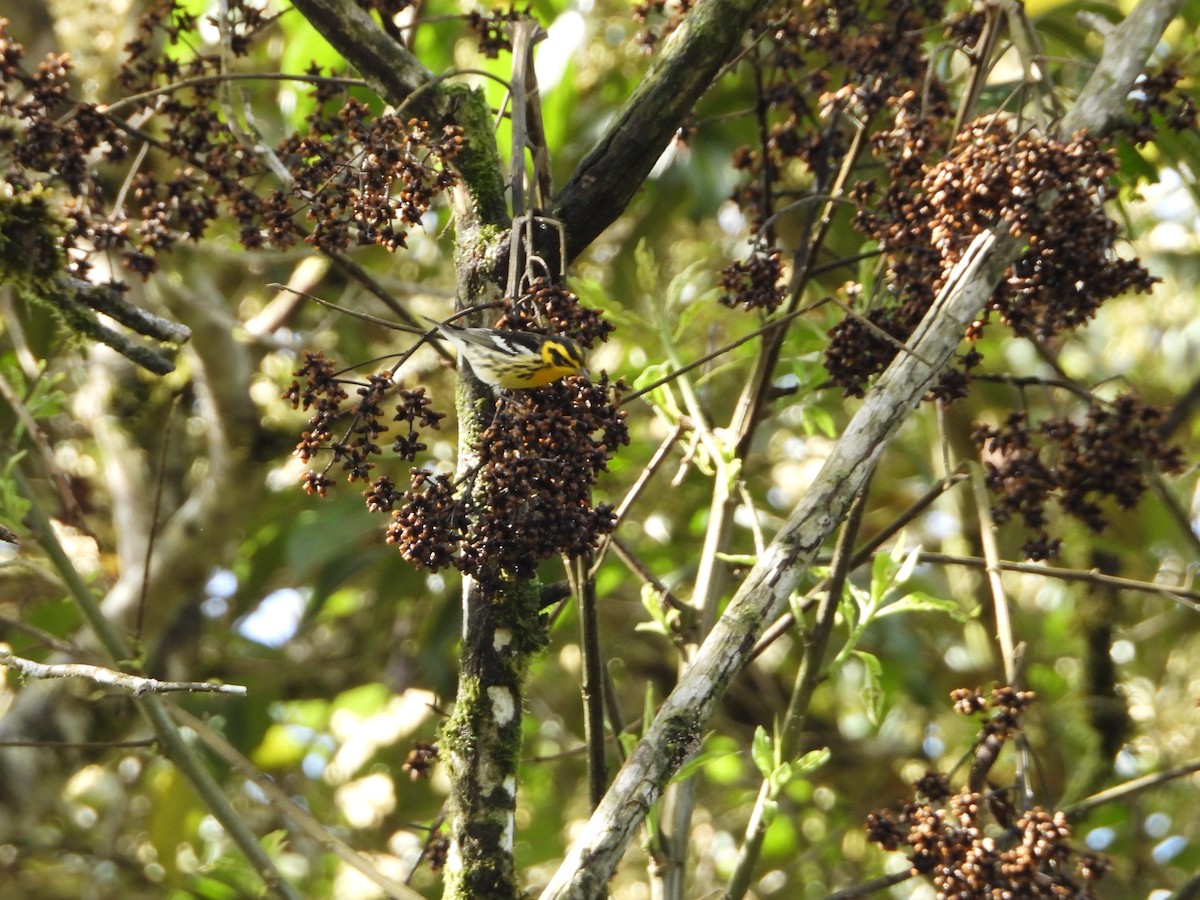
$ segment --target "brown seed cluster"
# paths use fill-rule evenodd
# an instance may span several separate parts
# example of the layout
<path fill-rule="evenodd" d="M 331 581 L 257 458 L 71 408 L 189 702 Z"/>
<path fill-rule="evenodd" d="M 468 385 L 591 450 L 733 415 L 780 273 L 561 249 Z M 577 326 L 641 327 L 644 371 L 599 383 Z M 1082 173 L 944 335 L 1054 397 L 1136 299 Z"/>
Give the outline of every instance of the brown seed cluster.
<path fill-rule="evenodd" d="M 475 34 L 480 52 L 486 57 L 494 59 L 502 52 L 511 52 L 512 46 L 510 25 L 522 19 L 533 19 L 532 8 L 528 5 L 521 11 L 516 11 L 515 2 L 510 2 L 507 10 L 498 8 L 489 13 L 473 10 L 465 14 L 465 21 L 469 29 Z"/>
<path fill-rule="evenodd" d="M 1044 338 L 1089 321 L 1102 301 L 1117 294 L 1150 290 L 1153 280 L 1136 260 L 1118 258 L 1115 248 L 1118 227 L 1102 211 L 1116 166 L 1114 154 L 1083 134 L 1063 141 L 1021 128 L 1003 116 L 984 116 L 953 134 L 956 107 L 927 52 L 929 34 L 938 28 L 970 57 L 985 20 L 980 8 L 945 19 L 943 3 L 903 0 L 874 4 L 829 0 L 823 3 L 771 6 L 755 28 L 760 37 L 745 62 L 753 70 L 760 141 L 734 151 L 733 165 L 744 174 L 732 197 L 765 244 L 774 245 L 784 216 L 802 221 L 806 213 L 794 200 L 798 193 L 820 193 L 833 185 L 851 147 L 850 120 L 888 123 L 873 134 L 861 163 L 873 162 L 882 173 L 854 185 L 848 194 L 860 206 L 853 225 L 875 243 L 882 256 L 882 276 L 858 309 L 831 330 L 825 363 L 833 381 L 854 396 L 895 357 L 897 342 L 907 339 L 974 238 L 983 230 L 1002 227 L 1028 241 L 1028 249 L 990 299 L 987 311 L 1020 334 Z M 1177 97 L 1178 73 L 1170 68 L 1142 81 L 1134 116 L 1187 124 L 1195 113 Z M 769 302 L 768 282 L 737 263 L 726 269 L 722 303 Z M 964 396 L 979 355 L 971 350 L 931 394 L 945 401 Z M 975 338 L 990 319 L 985 315 L 975 330 Z"/>
<path fill-rule="evenodd" d="M 1107 405 L 1093 404 L 1081 423 L 1066 417 L 1048 418 L 1033 426 L 1025 412 L 1012 412 L 1000 429 L 977 424 L 971 436 L 984 453 L 987 486 L 999 499 L 992 513 L 1000 523 L 1016 517 L 1036 534 L 1022 546 L 1026 557 L 1037 560 L 1057 557 L 1062 540 L 1050 537 L 1047 506 L 1053 498 L 1061 510 L 1098 533 L 1108 525 L 1102 501 L 1109 500 L 1126 509 L 1133 507 L 1147 488 L 1147 470 L 1176 473 L 1183 469 L 1182 450 L 1163 439 L 1161 428 L 1166 412 L 1126 393 Z"/>
<path fill-rule="evenodd" d="M 983 723 L 982 736 L 1008 740 L 1018 732 L 1020 719 L 1037 698 L 1033 691 L 1021 691 L 1007 685 L 997 685 L 986 695 L 977 689 L 955 689 L 950 696 L 955 712 L 961 715 L 978 715 L 990 709 L 994 712 Z"/>
<path fill-rule="evenodd" d="M 402 765 L 402 769 L 409 773 L 411 779 L 415 781 L 422 778 L 427 778 L 438 760 L 439 749 L 437 744 L 419 740 L 413 742 L 413 748 L 409 753 Z"/>
<path fill-rule="evenodd" d="M 800 190 L 821 192 L 830 185 L 849 150 L 849 129 L 829 126 L 844 112 L 866 121 L 910 90 L 937 110 L 947 94 L 944 87 L 930 73 L 923 45 L 924 35 L 940 21 L 944 5 L 936 0 L 890 0 L 878 3 L 859 3 L 848 0 L 829 0 L 812 4 L 774 3 L 754 27 L 755 48 L 747 59 L 755 69 L 760 139 L 758 145 L 746 145 L 733 152 L 733 167 L 744 174 L 731 196 L 753 228 L 761 231 Z"/>
<path fill-rule="evenodd" d="M 432 832 L 425 846 L 425 858 L 432 872 L 439 873 L 444 869 L 447 863 L 451 844 L 449 836 L 441 832 Z"/>
<path fill-rule="evenodd" d="M 632 6 L 631 11 L 634 21 L 643 27 L 636 37 L 644 52 L 651 52 L 677 28 L 694 4 L 694 0 L 638 0 Z"/>
<path fill-rule="evenodd" d="M 466 518 L 464 502 L 457 494 L 457 487 L 447 475 L 438 475 L 414 468 L 411 474 L 411 490 L 393 501 L 392 519 L 386 530 L 386 543 L 397 545 L 404 559 L 417 568 L 435 571 L 455 564 L 457 551 L 463 541 Z"/>
<path fill-rule="evenodd" d="M 997 226 L 1028 240 L 1028 248 L 996 289 L 987 307 L 1018 334 L 1044 339 L 1088 322 L 1106 299 L 1128 292 L 1148 292 L 1155 282 L 1138 261 L 1119 258 L 1114 251 L 1119 227 L 1102 210 L 1116 169 L 1115 155 L 1084 134 L 1066 142 L 1030 133 L 1014 135 L 1003 117 L 987 117 L 969 125 L 955 140 L 949 153 L 930 152 L 938 147 L 925 122 L 917 130 L 910 96 L 891 131 L 877 136 L 876 146 L 894 160 L 889 187 L 874 210 L 859 212 L 855 226 L 879 242 L 887 261 L 886 278 L 896 302 L 870 310 L 866 318 L 900 340 L 907 337 L 977 234 Z M 896 348 L 850 318 L 833 330 L 826 361 L 832 376 L 848 393 L 861 395 L 867 380 L 890 362 Z"/>
<path fill-rule="evenodd" d="M 1137 82 L 1132 111 L 1133 115 L 1127 131 L 1135 141 L 1146 142 L 1154 139 L 1161 126 L 1182 133 L 1193 133 L 1197 126 L 1197 108 L 1195 100 L 1178 87 L 1184 76 L 1176 64 L 1170 63 L 1158 71 L 1146 74 Z"/>
<path fill-rule="evenodd" d="M 180 240 L 199 240 L 219 214 L 231 217 L 244 246 L 284 248 L 303 241 L 332 251 L 371 243 L 394 249 L 405 245 L 406 229 L 419 222 L 436 197 L 456 181 L 450 164 L 463 147 L 459 128 L 371 112 L 363 102 L 345 96 L 346 86 L 317 82 L 311 93 L 312 108 L 302 131 L 289 135 L 271 149 L 251 149 L 245 137 L 232 131 L 219 108 L 220 84 L 215 80 L 152 96 L 114 116 L 101 106 L 71 101 L 68 57 L 49 57 L 31 74 L 21 67 L 22 48 L 8 37 L 0 22 L 0 119 L 9 123 L 0 136 L 9 151 L 1 175 L 12 187 L 27 191 L 33 184 L 60 185 L 68 198 L 63 211 L 69 222 L 67 249 L 74 274 L 85 276 L 95 252 L 113 253 L 127 270 L 144 278 L 158 269 L 158 256 Z M 149 92 L 182 80 L 222 74 L 227 67 L 218 54 L 196 54 L 198 19 L 169 2 L 159 2 L 142 17 L 117 83 L 131 93 Z M 104 166 L 127 158 L 132 133 L 126 118 L 147 117 L 154 153 L 130 178 L 125 207 L 113 211 Z M 223 27 L 235 56 L 246 55 L 274 24 L 253 4 L 232 0 Z M 307 74 L 315 79 L 321 74 L 314 67 Z"/>
<path fill-rule="evenodd" d="M 614 329 L 613 325 L 604 318 L 601 311 L 583 306 L 575 294 L 545 278 L 540 278 L 533 281 L 523 295 L 510 304 L 497 323 L 498 328 L 517 331 L 533 331 L 542 333 L 569 334 L 583 347 L 590 349 L 600 342 L 604 342 Z"/>
<path fill-rule="evenodd" d="M 1107 871 L 1107 864 L 1094 854 L 1078 854 L 1070 843 L 1070 828 L 1065 814 L 1036 807 L 997 820 L 996 810 L 1012 810 L 1006 797 L 994 790 L 984 794 L 965 787 L 954 793 L 944 775 L 930 771 L 914 785 L 914 797 L 896 813 L 888 809 L 867 816 L 867 837 L 886 851 L 907 851 L 912 864 L 912 874 L 930 879 L 940 898 L 960 900 L 1027 898 L 1092 898 L 1096 881 Z M 991 709 L 994 714 L 985 722 L 982 740 L 991 736 L 1005 742 L 1018 732 L 1020 716 L 1034 699 L 1032 694 L 1001 686 L 986 696 L 971 690 L 955 690 L 952 698 L 958 711 L 972 714 Z"/>
<path fill-rule="evenodd" d="M 320 353 L 306 352 L 302 366 L 294 374 L 299 380 L 293 381 L 282 396 L 295 408 L 312 409 L 313 413 L 295 451 L 296 457 L 307 463 L 327 450 L 332 456 L 321 472 L 306 472 L 304 486 L 310 492 L 324 495 L 331 484 L 326 474 L 336 465 L 346 472 L 349 481 L 367 481 L 375 465 L 373 459 L 383 453 L 378 440 L 391 430 L 383 404 L 394 385 L 391 372 L 369 375 L 365 382 L 354 382 L 340 377 L 333 362 Z M 445 414 L 432 410 L 424 388 L 412 390 L 399 389 L 390 421 L 403 423 L 406 431 L 396 438 L 390 449 L 399 458 L 412 461 L 426 448 L 418 428 L 438 429 Z M 372 485 L 365 497 L 371 510 L 390 510 L 395 500 L 390 480 L 385 478 Z M 349 397 L 346 385 L 354 386 L 359 402 L 347 409 L 343 404 Z"/>
<path fill-rule="evenodd" d="M 747 310 L 760 310 L 767 313 L 774 311 L 783 301 L 786 286 L 781 279 L 781 252 L 775 248 L 766 248 L 755 252 L 746 260 L 736 260 L 722 271 L 720 281 L 721 294 L 718 299 L 722 305 L 732 308 L 740 306 Z"/>
<path fill-rule="evenodd" d="M 459 567 L 479 578 L 489 578 L 496 569 L 525 578 L 534 575 L 537 563 L 556 554 L 578 555 L 593 547 L 599 536 L 612 530 L 615 515 L 606 504 L 591 505 L 590 490 L 618 447 L 629 442 L 624 412 L 615 407 L 607 375 L 594 383 L 577 375 L 543 388 L 512 393 L 501 402 L 492 423 L 482 436 L 480 447 L 481 464 L 473 494 L 482 511 L 472 521 L 463 544 Z"/>

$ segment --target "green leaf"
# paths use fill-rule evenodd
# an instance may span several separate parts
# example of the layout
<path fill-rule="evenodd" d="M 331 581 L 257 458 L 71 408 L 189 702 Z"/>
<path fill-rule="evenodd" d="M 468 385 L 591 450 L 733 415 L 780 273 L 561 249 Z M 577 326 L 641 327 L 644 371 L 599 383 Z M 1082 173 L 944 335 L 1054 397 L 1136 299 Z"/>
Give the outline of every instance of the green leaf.
<path fill-rule="evenodd" d="M 964 623 L 969 621 L 973 618 L 972 614 L 963 609 L 959 603 L 954 600 L 937 597 L 925 592 L 913 592 L 902 597 L 884 607 L 878 614 L 879 618 L 902 613 L 919 612 L 939 612 L 948 615 L 955 621 Z"/>
<path fill-rule="evenodd" d="M 831 758 L 831 752 L 827 746 L 807 752 L 792 763 L 795 778 L 802 777 L 824 766 Z"/>
<path fill-rule="evenodd" d="M 668 614 L 663 602 L 659 591 L 653 584 L 643 583 L 640 592 L 640 601 L 653 621 L 638 623 L 635 627 L 636 631 L 666 635 L 670 633 L 670 624 L 667 618 Z"/>
<path fill-rule="evenodd" d="M 653 685 L 648 683 L 644 696 L 643 713 L 642 734 L 645 734 L 649 729 L 655 717 L 655 707 Z"/>
<path fill-rule="evenodd" d="M 718 559 L 736 566 L 751 567 L 758 563 L 759 556 L 751 554 L 734 554 L 717 552 L 716 555 Z"/>
<path fill-rule="evenodd" d="M 795 776 L 795 770 L 792 764 L 787 761 L 775 767 L 768 778 L 768 791 L 771 798 L 777 797 L 782 790 Z"/>
<path fill-rule="evenodd" d="M 804 407 L 802 422 L 802 426 L 808 435 L 819 433 L 827 437 L 832 438 L 836 436 L 837 430 L 835 419 L 829 411 L 819 406 Z"/>
<path fill-rule="evenodd" d="M 877 726 L 881 720 L 884 702 L 884 695 L 881 684 L 882 666 L 878 658 L 872 654 L 865 651 L 856 650 L 852 652 L 864 665 L 864 686 L 860 693 L 868 719 L 872 725 Z"/>
<path fill-rule="evenodd" d="M 905 584 L 912 576 L 914 571 L 920 560 L 921 548 L 918 546 L 912 549 L 904 558 L 893 580 L 893 586 Z"/>
<path fill-rule="evenodd" d="M 653 251 L 649 247 L 644 238 L 639 241 L 634 253 L 635 267 L 635 273 L 638 287 L 647 295 L 653 295 L 657 293 L 659 282 L 659 267 Z"/>
<path fill-rule="evenodd" d="M 766 733 L 764 728 L 760 725 L 755 730 L 752 741 L 751 756 L 757 768 L 764 778 L 769 778 L 776 767 L 775 755 L 771 739 Z"/>

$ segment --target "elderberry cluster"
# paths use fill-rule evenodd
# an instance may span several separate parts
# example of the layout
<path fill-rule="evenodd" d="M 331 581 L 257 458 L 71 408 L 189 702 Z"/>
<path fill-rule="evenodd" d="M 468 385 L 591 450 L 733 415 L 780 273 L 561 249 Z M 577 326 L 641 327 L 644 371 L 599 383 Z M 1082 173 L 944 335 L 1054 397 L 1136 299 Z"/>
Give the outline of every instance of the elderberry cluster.
<path fill-rule="evenodd" d="M 989 117 L 970 124 L 956 138 L 949 152 L 933 155 L 926 122 L 916 115 L 917 96 L 909 96 L 896 116 L 893 129 L 876 137 L 877 145 L 892 161 L 890 185 L 874 208 L 861 210 L 855 226 L 879 242 L 887 261 L 886 276 L 894 302 L 868 311 L 865 318 L 899 340 L 906 339 L 977 235 L 998 225 L 1028 241 L 1028 247 L 994 291 L 986 307 L 1017 333 L 1044 339 L 1088 322 L 1106 299 L 1128 292 L 1148 292 L 1155 281 L 1137 260 L 1118 258 L 1115 248 L 1119 227 L 1102 209 L 1116 168 L 1115 156 L 1083 133 L 1066 142 L 1033 133 L 1014 134 L 1004 117 Z M 825 361 L 832 377 L 850 394 L 861 395 L 867 380 L 892 360 L 896 347 L 855 319 L 848 319 L 833 329 Z M 977 337 L 987 316 L 976 325 Z"/>
<path fill-rule="evenodd" d="M 774 311 L 783 302 L 785 286 L 782 280 L 781 254 L 779 250 L 772 248 L 757 250 L 746 260 L 735 260 L 722 271 L 719 284 L 722 292 L 718 299 L 721 304 L 731 308 L 741 305 L 746 310 L 758 309 L 768 313 Z"/>
<path fill-rule="evenodd" d="M 1121 395 L 1109 405 L 1091 405 L 1082 423 L 1058 416 L 1033 425 L 1025 412 L 1013 411 L 1000 429 L 977 424 L 971 436 L 984 452 L 986 485 L 998 500 L 992 514 L 1000 523 L 1018 516 L 1026 528 L 1036 532 L 1021 548 L 1028 558 L 1038 560 L 1057 557 L 1062 539 L 1049 537 L 1047 506 L 1052 498 L 1064 512 L 1098 533 L 1108 525 L 1102 502 L 1107 498 L 1126 510 L 1133 507 L 1147 488 L 1146 474 L 1149 469 L 1175 474 L 1184 468 L 1181 448 L 1169 444 L 1160 430 L 1166 414 L 1159 408 L 1145 404 L 1132 395 Z"/>
<path fill-rule="evenodd" d="M 61 213 L 67 222 L 64 238 L 70 274 L 85 278 L 97 251 L 112 254 L 126 270 L 144 278 L 158 269 L 158 256 L 182 240 L 199 240 L 218 215 L 230 216 L 243 246 L 285 248 L 302 241 L 329 251 L 373 243 L 393 250 L 405 246 L 406 232 L 457 179 L 450 166 L 463 147 L 460 128 L 389 114 L 375 114 L 313 66 L 304 76 L 313 86 L 303 128 L 270 146 L 258 136 L 236 132 L 220 109 L 221 76 L 230 64 L 217 53 L 197 53 L 199 19 L 173 2 L 159 2 L 143 15 L 116 83 L 135 98 L 108 105 L 78 102 L 71 95 L 69 57 L 50 56 L 31 71 L 22 66 L 23 48 L 9 37 L 0 21 L 0 119 L 8 123 L 0 135 L 6 150 L 1 178 L 19 193 L 36 185 L 61 188 Z M 256 4 L 231 0 L 222 27 L 234 58 L 247 55 L 275 24 Z M 118 209 L 101 166 L 126 160 L 133 140 L 151 143 L 154 153 L 128 180 L 126 202 Z M 139 130 L 130 122 L 145 119 Z"/>
<path fill-rule="evenodd" d="M 914 797 L 897 812 L 886 810 L 867 816 L 867 838 L 887 851 L 906 850 L 912 863 L 912 874 L 928 878 L 942 898 L 1092 898 L 1096 883 L 1109 868 L 1105 860 L 1091 853 L 1078 853 L 1070 843 L 1071 830 L 1065 815 L 1035 806 L 1018 813 L 999 791 L 982 792 L 966 787 L 954 792 L 944 774 L 929 772 L 914 785 Z M 984 727 L 984 737 L 993 736 L 1003 743 L 1018 733 L 1020 716 L 1034 699 L 1032 693 L 1001 686 L 985 697 L 977 691 L 959 690 L 952 695 L 956 710 L 966 715 L 991 710 L 995 711 Z M 1003 830 L 998 836 L 992 821 Z"/>

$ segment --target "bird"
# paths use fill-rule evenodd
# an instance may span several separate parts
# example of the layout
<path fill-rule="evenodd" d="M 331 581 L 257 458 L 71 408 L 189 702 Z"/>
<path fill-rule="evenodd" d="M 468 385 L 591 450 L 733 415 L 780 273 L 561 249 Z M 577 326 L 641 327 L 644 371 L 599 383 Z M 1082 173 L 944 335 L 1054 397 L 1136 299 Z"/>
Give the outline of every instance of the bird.
<path fill-rule="evenodd" d="M 507 389 L 527 389 L 548 385 L 567 375 L 587 374 L 583 351 L 574 339 L 561 335 L 482 328 L 465 328 L 428 319 L 440 335 L 453 344 L 479 380 L 490 386 Z"/>

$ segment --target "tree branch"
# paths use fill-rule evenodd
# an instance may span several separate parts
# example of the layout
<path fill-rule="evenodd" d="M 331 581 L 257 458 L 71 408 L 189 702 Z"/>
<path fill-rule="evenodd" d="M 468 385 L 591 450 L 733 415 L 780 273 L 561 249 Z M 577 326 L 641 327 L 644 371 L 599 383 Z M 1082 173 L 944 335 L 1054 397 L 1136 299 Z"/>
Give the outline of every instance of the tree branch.
<path fill-rule="evenodd" d="M 568 259 L 576 257 L 622 213 L 685 118 L 722 69 L 738 52 L 748 27 L 766 5 L 765 0 L 699 0 L 665 43 L 659 56 L 607 130 L 566 183 L 556 203 L 554 217 L 562 221 L 566 230 Z"/>
<path fill-rule="evenodd" d="M 26 677 L 46 679 L 80 677 L 101 685 L 115 686 L 127 690 L 135 699 L 146 695 L 174 692 L 209 692 L 244 696 L 248 693 L 246 686 L 205 682 L 187 682 L 161 681 L 154 678 L 137 676 L 104 667 L 78 663 L 58 664 L 44 664 L 13 655 L 10 651 L 0 648 L 0 665 L 16 670 Z"/>
<path fill-rule="evenodd" d="M 293 5 L 333 47 L 355 67 L 371 87 L 389 102 L 398 105 L 411 97 L 414 92 L 435 81 L 435 76 L 400 42 L 387 35 L 365 10 L 350 0 L 293 0 Z M 424 92 L 420 98 L 414 98 L 413 112 L 431 119 L 440 117 L 437 92 Z"/>

